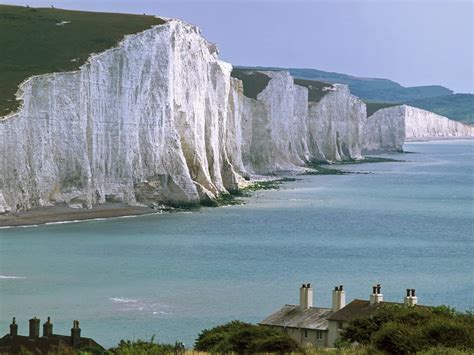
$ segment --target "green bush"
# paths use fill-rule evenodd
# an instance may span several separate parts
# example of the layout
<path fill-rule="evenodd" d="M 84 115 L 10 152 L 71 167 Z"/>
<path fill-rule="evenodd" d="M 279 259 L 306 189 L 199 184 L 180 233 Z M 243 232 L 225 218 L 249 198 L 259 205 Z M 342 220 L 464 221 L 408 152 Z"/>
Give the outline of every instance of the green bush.
<path fill-rule="evenodd" d="M 270 352 L 287 353 L 299 350 L 298 344 L 285 334 L 280 333 L 275 330 L 268 328 L 236 321 L 231 322 L 211 329 L 207 329 L 201 332 L 198 337 L 195 344 L 195 350 L 216 353 L 228 353 L 233 352 L 241 354 L 246 353 L 255 353 Z"/>
<path fill-rule="evenodd" d="M 109 349 L 108 354 L 115 355 L 154 355 L 177 354 L 183 354 L 185 350 L 182 343 L 168 344 L 160 344 L 154 342 L 154 337 L 152 337 L 150 341 L 136 340 L 138 341 L 121 340 L 117 347 Z"/>
<path fill-rule="evenodd" d="M 450 349 L 454 352 L 465 351 L 473 353 L 474 347 L 474 316 L 471 312 L 460 313 L 451 308 L 443 306 L 430 308 L 426 307 L 407 307 L 399 305 L 386 305 L 376 311 L 376 313 L 368 317 L 354 319 L 346 326 L 341 334 L 341 342 L 357 343 L 391 354 L 399 354 L 418 353 L 424 351 L 431 351 L 436 355 L 438 350 L 441 355 L 445 349 Z"/>
<path fill-rule="evenodd" d="M 389 322 L 373 335 L 373 342 L 376 348 L 391 354 L 408 354 L 416 352 L 417 348 L 415 337 L 413 335 L 410 328 L 398 323 L 393 322 Z"/>

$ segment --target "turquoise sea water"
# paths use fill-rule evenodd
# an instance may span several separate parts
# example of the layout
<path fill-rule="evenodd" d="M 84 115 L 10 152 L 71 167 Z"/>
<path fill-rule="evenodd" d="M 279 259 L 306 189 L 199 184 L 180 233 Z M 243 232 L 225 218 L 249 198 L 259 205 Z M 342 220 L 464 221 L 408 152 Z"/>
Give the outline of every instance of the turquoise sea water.
<path fill-rule="evenodd" d="M 20 333 L 28 333 L 27 320 L 32 317 L 52 317 L 55 332 L 68 334 L 74 318 L 81 320 L 82 335 L 92 337 L 105 346 L 115 345 L 122 338 L 149 338 L 155 334 L 158 341 L 173 342 L 178 339 L 191 346 L 199 330 L 234 319 L 257 322 L 286 303 L 298 303 L 298 287 L 303 282 L 311 282 L 315 290 L 314 305 L 330 306 L 332 287 L 341 284 L 345 286 L 348 301 L 354 298 L 368 298 L 373 283 L 380 283 L 386 300 L 401 301 L 406 288 L 416 288 L 420 304 L 447 304 L 462 310 L 474 307 L 473 251 L 474 241 L 474 140 L 407 143 L 404 149 L 415 153 L 388 155 L 408 162 L 349 165 L 343 169 L 371 173 L 337 176 L 302 176 L 300 181 L 288 183 L 280 190 L 258 192 L 243 206 L 203 209 L 199 212 L 167 214 L 26 228 L 0 229 L 0 335 L 7 332 L 11 316 L 17 316 Z"/>

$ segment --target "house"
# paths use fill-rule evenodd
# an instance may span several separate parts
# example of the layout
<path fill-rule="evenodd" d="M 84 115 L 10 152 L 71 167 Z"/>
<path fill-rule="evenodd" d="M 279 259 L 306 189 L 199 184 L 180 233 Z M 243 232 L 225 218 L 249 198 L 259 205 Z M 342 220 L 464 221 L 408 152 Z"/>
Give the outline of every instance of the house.
<path fill-rule="evenodd" d="M 345 292 L 342 285 L 336 286 L 333 292 L 332 303 L 332 308 L 317 307 L 313 307 L 313 291 L 310 284 L 303 284 L 300 289 L 300 305 L 285 305 L 278 311 L 268 317 L 259 323 L 260 325 L 272 328 L 286 333 L 301 346 L 312 345 L 316 347 L 329 347 L 333 344 L 330 343 L 329 326 L 328 318 L 345 306 Z"/>
<path fill-rule="evenodd" d="M 35 317 L 29 320 L 29 336 L 18 335 L 18 325 L 14 317 L 10 326 L 10 332 L 0 339 L 0 354 L 6 353 L 11 354 L 21 354 L 23 349 L 35 354 L 60 353 L 72 353 L 76 350 L 86 349 L 95 353 L 105 353 L 105 349 L 92 339 L 81 337 L 81 330 L 79 327 L 79 321 L 73 320 L 73 326 L 71 330 L 71 336 L 53 334 L 53 325 L 49 317 L 43 325 L 43 336 L 40 337 L 40 320 Z"/>
<path fill-rule="evenodd" d="M 329 344 L 333 345 L 339 336 L 339 332 L 351 321 L 357 318 L 372 316 L 380 307 L 387 305 L 396 305 L 412 307 L 412 306 L 425 307 L 429 306 L 418 305 L 418 300 L 415 289 L 406 289 L 406 295 L 403 303 L 393 302 L 388 302 L 384 301 L 381 291 L 381 285 L 378 284 L 372 287 L 372 293 L 369 298 L 369 300 L 365 300 L 355 299 L 338 311 L 334 313 L 327 319 L 328 321 Z"/>
<path fill-rule="evenodd" d="M 259 325 L 272 328 L 287 334 L 301 346 L 306 346 L 311 345 L 317 347 L 334 347 L 335 341 L 339 338 L 339 334 L 350 321 L 359 317 L 368 317 L 374 314 L 378 309 L 384 305 L 391 304 L 410 306 L 416 306 L 418 300 L 415 294 L 415 289 L 408 289 L 403 303 L 389 302 L 384 302 L 380 283 L 373 287 L 369 300 L 363 300 L 355 299 L 347 305 L 345 304 L 346 300 L 345 291 L 343 285 L 336 286 L 332 292 L 332 308 L 317 307 L 313 307 L 313 291 L 310 284 L 303 284 L 300 289 L 300 305 L 285 305 L 279 310 L 260 322 Z"/>

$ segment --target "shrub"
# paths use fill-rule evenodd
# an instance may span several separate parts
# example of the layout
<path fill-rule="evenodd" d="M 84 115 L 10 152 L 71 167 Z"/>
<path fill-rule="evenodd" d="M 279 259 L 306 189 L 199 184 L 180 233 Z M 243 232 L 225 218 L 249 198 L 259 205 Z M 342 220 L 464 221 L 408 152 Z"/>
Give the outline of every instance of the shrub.
<path fill-rule="evenodd" d="M 182 344 L 177 342 L 175 345 L 167 344 L 160 344 L 154 342 L 154 337 L 152 337 L 150 341 L 136 340 L 138 341 L 121 340 L 117 347 L 109 349 L 108 354 L 119 355 L 156 355 L 175 354 L 179 354 L 184 353 L 184 348 Z"/>
<path fill-rule="evenodd" d="M 373 335 L 373 342 L 376 348 L 391 354 L 407 354 L 415 352 L 417 349 L 416 339 L 411 335 L 410 328 L 397 323 L 391 322 L 384 325 L 385 326 Z"/>
<path fill-rule="evenodd" d="M 236 321 L 231 322 L 211 329 L 207 329 L 201 332 L 198 337 L 195 344 L 195 350 L 202 351 L 224 353 L 236 352 L 240 354 L 247 353 L 275 352 L 284 353 L 299 351 L 298 344 L 285 334 L 280 333 L 275 330 L 268 328 Z"/>
<path fill-rule="evenodd" d="M 422 329 L 424 337 L 431 346 L 441 346 L 453 348 L 462 347 L 474 349 L 474 329 L 465 325 L 465 324 L 457 322 L 453 320 L 437 320 L 432 321 L 425 325 Z"/>
<path fill-rule="evenodd" d="M 470 351 L 474 350 L 474 315 L 470 312 L 460 313 L 451 308 L 444 306 L 431 308 L 425 307 L 407 307 L 399 305 L 386 305 L 376 311 L 372 316 L 355 319 L 348 324 L 341 334 L 341 343 L 347 341 L 351 343 L 356 342 L 390 354 L 404 354 L 425 351 L 429 349 L 439 349 L 441 355 L 446 348 L 454 351 L 463 350 Z"/>

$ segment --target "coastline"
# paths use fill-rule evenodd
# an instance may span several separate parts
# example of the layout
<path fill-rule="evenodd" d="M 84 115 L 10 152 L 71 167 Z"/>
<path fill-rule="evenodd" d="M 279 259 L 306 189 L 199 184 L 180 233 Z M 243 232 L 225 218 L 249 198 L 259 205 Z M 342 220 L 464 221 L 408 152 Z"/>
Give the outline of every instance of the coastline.
<path fill-rule="evenodd" d="M 418 142 L 437 141 L 441 141 L 460 140 L 469 140 L 474 139 L 474 137 L 472 136 L 453 136 L 451 137 L 429 137 L 409 138 L 405 138 L 405 142 Z"/>
<path fill-rule="evenodd" d="M 6 228 L 35 226 L 56 223 L 71 223 L 81 221 L 100 219 L 106 219 L 122 217 L 128 217 L 159 213 L 160 212 L 149 207 L 131 206 L 117 203 L 115 204 L 109 204 L 97 205 L 90 209 L 76 209 L 64 206 L 59 206 L 38 208 L 23 212 L 0 215 L 0 229 Z"/>

